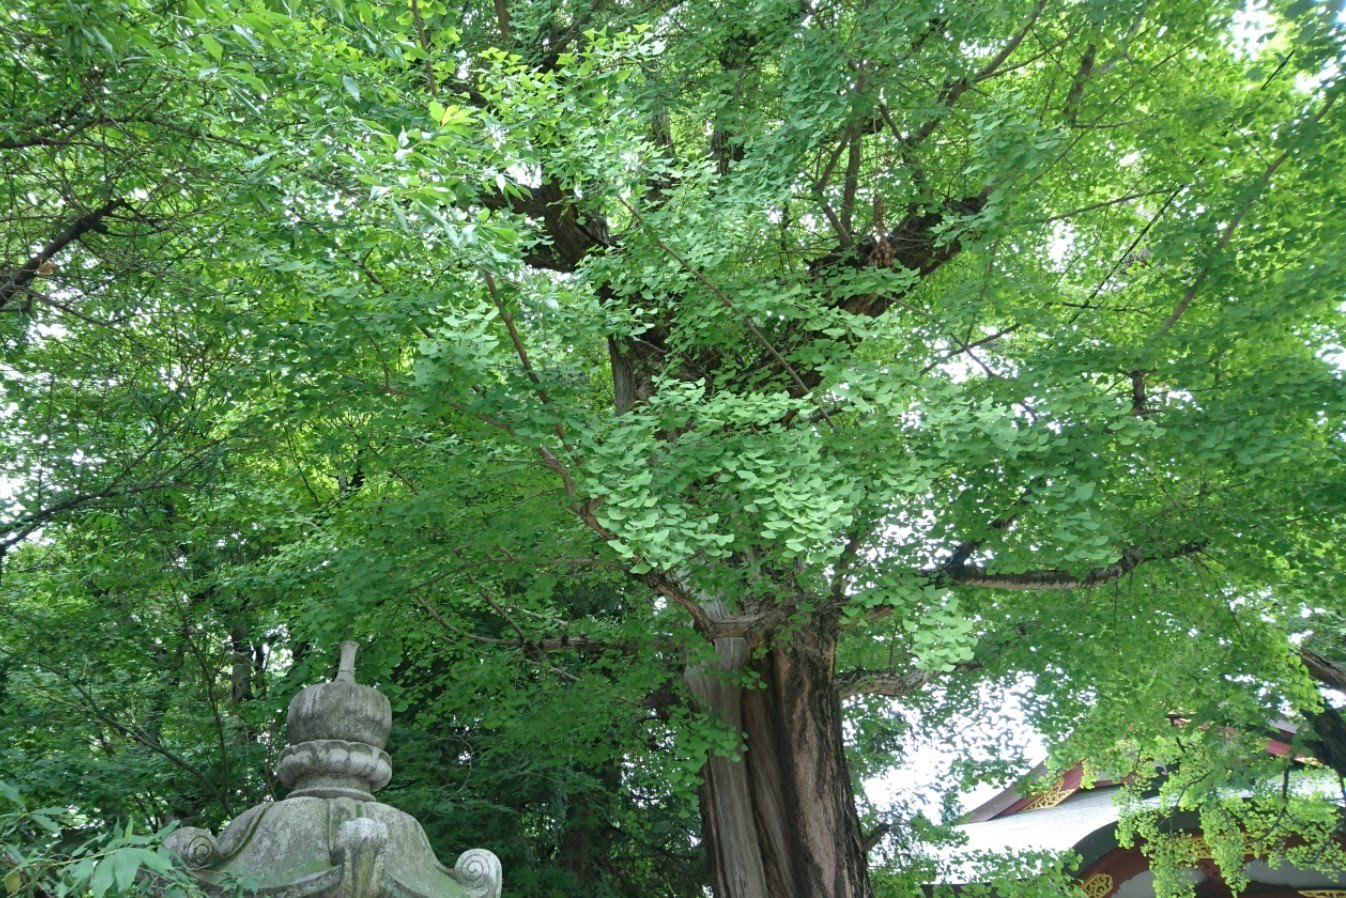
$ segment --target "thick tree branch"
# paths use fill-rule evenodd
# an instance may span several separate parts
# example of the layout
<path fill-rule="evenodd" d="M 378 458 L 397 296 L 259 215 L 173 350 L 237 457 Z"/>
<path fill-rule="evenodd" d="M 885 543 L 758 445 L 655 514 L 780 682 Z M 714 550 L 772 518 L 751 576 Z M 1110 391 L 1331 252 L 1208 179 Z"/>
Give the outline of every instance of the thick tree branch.
<path fill-rule="evenodd" d="M 844 602 L 847 580 L 857 558 L 862 540 L 870 528 L 857 525 L 848 535 L 842 550 L 833 567 L 832 581 L 830 591 L 830 600 L 838 606 Z"/>
<path fill-rule="evenodd" d="M 1305 715 L 1312 733 L 1310 741 L 1316 759 L 1328 766 L 1341 777 L 1346 778 L 1346 721 L 1341 712 L 1326 704 L 1323 710 Z"/>
<path fill-rule="evenodd" d="M 866 853 L 878 845 L 882 840 L 892 829 L 892 823 L 888 822 L 884 822 L 878 826 L 871 832 L 865 835 L 862 844 L 862 848 Z"/>
<path fill-rule="evenodd" d="M 10 304 L 28 288 L 47 263 L 68 246 L 78 240 L 90 231 L 100 231 L 104 229 L 104 220 L 113 212 L 125 205 L 121 199 L 112 199 L 100 206 L 85 213 L 77 218 L 63 231 L 38 250 L 34 255 L 21 265 L 0 277 L 0 313 L 15 308 Z"/>
<path fill-rule="evenodd" d="M 940 91 L 937 101 L 947 109 L 952 109 L 962 95 L 975 84 L 982 82 L 994 76 L 1013 53 L 1036 24 L 1046 6 L 1046 0 L 1039 0 L 1031 12 L 1027 24 L 1008 40 L 1004 47 L 977 72 L 973 76 L 946 83 Z M 943 120 L 944 115 L 940 113 L 931 117 L 906 139 L 906 146 L 914 146 L 926 140 L 935 130 Z"/>
<path fill-rule="evenodd" d="M 861 165 L 863 161 L 863 142 L 858 128 L 853 125 L 850 129 L 851 135 L 847 150 L 848 158 L 844 177 L 842 203 L 839 215 L 843 237 L 849 241 L 854 232 L 854 217 Z"/>
<path fill-rule="evenodd" d="M 835 677 L 838 691 L 842 699 L 860 695 L 874 695 L 899 698 L 917 693 L 950 673 L 963 673 L 981 670 L 983 666 L 982 660 L 973 659 L 955 664 L 952 671 L 909 670 L 901 671 L 858 668 L 842 672 Z"/>
<path fill-rule="evenodd" d="M 985 539 L 972 539 L 962 543 L 954 549 L 950 556 L 941 566 L 942 570 L 954 571 L 962 569 L 972 557 L 985 543 Z M 1027 505 L 1031 492 L 1029 488 L 1024 488 L 1013 505 L 1014 510 L 1008 514 L 991 521 L 987 527 L 997 533 L 1005 531 L 1012 527 L 1021 512 Z"/>
<path fill-rule="evenodd" d="M 856 669 L 839 673 L 836 678 L 836 685 L 840 697 L 844 699 L 860 695 L 874 695 L 900 698 L 920 692 L 942 675 L 933 671 L 915 670 L 901 672 L 881 670 Z"/>
<path fill-rule="evenodd" d="M 991 572 L 979 566 L 963 565 L 957 568 L 945 568 L 928 573 L 935 582 L 947 585 L 1014 590 L 1062 590 L 1098 587 L 1119 580 L 1147 561 L 1170 560 L 1195 554 L 1203 550 L 1206 544 L 1203 540 L 1184 544 L 1168 552 L 1151 555 L 1139 546 L 1129 547 L 1116 562 L 1078 574 L 1059 569 L 1051 569 L 1016 572 Z"/>
<path fill-rule="evenodd" d="M 1087 46 L 1073 80 L 1064 105 L 1063 117 L 1067 125 L 1074 127 L 1078 119 L 1079 106 L 1083 96 L 1086 85 L 1094 69 L 1096 59 L 1097 49 L 1095 44 L 1091 43 Z"/>
<path fill-rule="evenodd" d="M 1310 649 L 1301 647 L 1298 653 L 1311 676 L 1320 683 L 1332 689 L 1346 692 L 1346 665 L 1339 664 Z"/>
<path fill-rule="evenodd" d="M 77 131 L 72 133 L 59 135 L 44 135 L 40 134 L 13 138 L 0 139 L 0 150 L 6 150 L 23 149 L 35 147 L 67 146 L 73 143 L 76 138 Z"/>
<path fill-rule="evenodd" d="M 511 22 L 511 18 L 506 0 L 494 0 L 494 9 L 496 16 L 497 24 L 503 40 L 506 45 L 510 45 L 514 43 L 514 36 Z"/>
<path fill-rule="evenodd" d="M 1305 718 L 1310 730 L 1310 743 L 1316 758 L 1346 779 L 1346 716 L 1324 700 L 1322 710 L 1305 712 Z M 1297 653 L 1314 680 L 1328 689 L 1346 692 L 1346 665 L 1339 664 L 1311 649 L 1301 646 Z"/>
<path fill-rule="evenodd" d="M 810 270 L 815 276 L 824 276 L 834 268 L 897 267 L 914 271 L 923 277 L 933 272 L 955 257 L 962 250 L 959 241 L 953 239 L 937 246 L 937 233 L 949 219 L 976 214 L 986 207 L 986 195 L 980 195 L 948 200 L 939 210 L 906 216 L 887 233 L 860 241 L 851 249 L 842 248 L 811 263 Z M 864 294 L 848 298 L 838 306 L 853 314 L 877 318 L 898 302 L 898 297 L 891 294 Z"/>

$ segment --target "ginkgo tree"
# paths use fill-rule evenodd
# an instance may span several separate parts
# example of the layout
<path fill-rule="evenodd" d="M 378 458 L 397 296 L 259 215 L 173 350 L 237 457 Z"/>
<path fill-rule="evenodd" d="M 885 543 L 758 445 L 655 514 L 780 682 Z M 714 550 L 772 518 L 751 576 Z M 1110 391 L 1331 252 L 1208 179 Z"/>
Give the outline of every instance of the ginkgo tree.
<path fill-rule="evenodd" d="M 1307 750 L 1346 774 L 1342 717 L 1319 693 L 1344 684 L 1342 296 L 1342 26 L 1334 9 L 1311 2 L 756 2 L 748 4 L 534 0 L 286 3 L 282 0 L 123 0 L 108 4 L 22 3 L 0 25 L 11 55 L 0 144 L 8 221 L 0 274 L 9 480 L 4 545 L 15 557 L 3 583 L 37 608 L 55 576 L 97 580 L 63 544 L 173 525 L 158 572 L 192 570 L 187 617 L 226 607 L 217 644 L 331 644 L 354 628 L 372 639 L 405 710 L 476 727 L 518 727 L 535 751 L 604 745 L 613 790 L 649 775 L 699 792 L 701 841 L 717 898 L 873 895 L 846 738 L 900 701 L 956 700 L 981 683 L 1030 683 L 1029 716 L 1066 756 L 1143 778 L 1181 761 L 1192 774 L 1175 800 L 1227 814 L 1231 787 L 1287 807 L 1277 826 L 1323 836 L 1322 807 L 1260 784 L 1286 762 L 1226 748 L 1281 713 L 1304 715 Z M 1198 723 L 1175 741 L 1170 713 Z M 473 680 L 499 662 L 514 674 Z"/>

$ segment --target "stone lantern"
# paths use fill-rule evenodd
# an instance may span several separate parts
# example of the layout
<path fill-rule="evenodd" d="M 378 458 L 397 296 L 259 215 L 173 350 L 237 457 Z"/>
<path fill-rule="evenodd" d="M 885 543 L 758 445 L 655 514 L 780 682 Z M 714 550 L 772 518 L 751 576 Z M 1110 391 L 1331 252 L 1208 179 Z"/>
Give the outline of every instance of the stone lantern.
<path fill-rule="evenodd" d="M 354 682 L 355 642 L 342 643 L 340 668 L 335 680 L 302 689 L 290 703 L 287 720 L 287 746 L 278 760 L 277 777 L 291 790 L 284 800 L 254 806 L 229 823 L 217 838 L 202 828 L 181 828 L 170 835 L 166 843 L 209 894 L 249 893 L 277 898 L 500 898 L 502 879 L 500 860 L 490 851 L 475 848 L 462 853 L 451 871 L 439 863 L 420 824 L 412 817 L 373 798 L 391 779 L 391 761 L 384 749 L 392 722 L 389 700 L 376 689 Z"/>

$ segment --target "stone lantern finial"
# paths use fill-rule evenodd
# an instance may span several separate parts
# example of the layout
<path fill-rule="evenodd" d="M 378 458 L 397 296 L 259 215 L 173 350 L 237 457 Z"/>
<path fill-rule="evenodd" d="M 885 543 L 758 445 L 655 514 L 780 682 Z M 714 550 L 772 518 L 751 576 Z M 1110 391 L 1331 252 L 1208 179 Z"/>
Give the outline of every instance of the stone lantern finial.
<path fill-rule="evenodd" d="M 354 673 L 355 669 L 355 658 L 360 644 L 353 641 L 346 641 L 340 644 L 340 662 L 336 680 L 340 682 L 355 683 Z"/>
<path fill-rule="evenodd" d="M 354 672 L 358 642 L 342 642 L 336 679 L 304 688 L 291 701 L 287 718 L 288 745 L 277 761 L 277 776 L 291 791 L 285 800 L 254 806 L 230 823 L 216 839 L 207 829 L 179 828 L 166 842 L 208 893 L 221 894 L 242 889 L 272 898 L 499 898 L 502 880 L 499 858 L 483 848 L 463 852 L 452 871 L 438 863 L 420 824 L 409 815 L 373 799 L 392 777 L 391 759 L 384 750 L 391 727 L 391 708 L 387 697 L 373 687 L 357 684 Z"/>

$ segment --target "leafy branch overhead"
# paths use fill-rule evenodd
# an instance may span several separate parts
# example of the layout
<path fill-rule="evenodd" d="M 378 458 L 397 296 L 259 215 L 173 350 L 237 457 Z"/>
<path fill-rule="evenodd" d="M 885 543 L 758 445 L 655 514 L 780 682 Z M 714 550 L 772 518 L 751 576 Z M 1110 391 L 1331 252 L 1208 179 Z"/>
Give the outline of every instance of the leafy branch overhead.
<path fill-rule="evenodd" d="M 854 792 L 917 735 L 902 714 L 984 716 L 986 696 L 1011 689 L 1057 754 L 1137 779 L 1188 764 L 1174 801 L 1213 812 L 1241 789 L 1280 803 L 1269 818 L 1329 853 L 1333 837 L 1276 782 L 1286 764 L 1174 734 L 1173 714 L 1202 734 L 1249 733 L 1288 714 L 1304 723 L 1302 753 L 1343 772 L 1340 710 L 1346 434 L 1340 287 L 1346 266 L 1342 23 L 1321 4 L 1018 0 L 977 3 L 688 2 L 149 0 L 21 2 L 0 25 L 7 113 L 0 122 L 0 430 L 0 675 L 5 767 L 32 770 L 45 796 L 88 781 L 85 818 L 204 822 L 279 788 L 268 772 L 278 704 L 340 639 L 360 638 L 424 762 L 400 780 L 438 841 L 458 838 L 481 808 L 537 893 L 865 898 L 890 877 L 934 878 L 917 844 L 928 830 Z"/>

